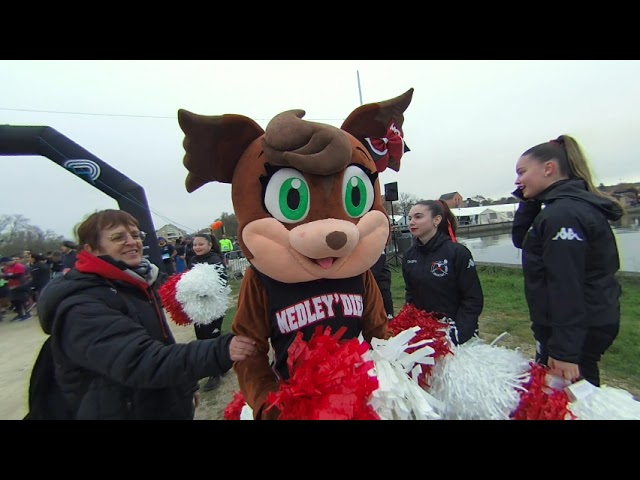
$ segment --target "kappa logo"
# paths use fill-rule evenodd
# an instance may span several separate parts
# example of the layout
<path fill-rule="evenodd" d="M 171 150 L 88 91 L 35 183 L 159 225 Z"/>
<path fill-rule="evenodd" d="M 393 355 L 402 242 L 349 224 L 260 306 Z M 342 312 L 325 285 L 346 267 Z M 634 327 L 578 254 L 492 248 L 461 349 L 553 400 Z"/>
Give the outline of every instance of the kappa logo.
<path fill-rule="evenodd" d="M 578 233 L 574 232 L 572 228 L 562 227 L 552 239 L 553 240 L 574 240 L 583 241 L 583 240 Z"/>
<path fill-rule="evenodd" d="M 475 267 L 475 264 L 474 260 L 470 258 L 467 266 L 467 269 Z"/>
<path fill-rule="evenodd" d="M 445 260 L 437 260 L 432 262 L 431 267 L 431 273 L 435 276 L 442 277 L 448 274 L 448 262 L 445 258 Z"/>

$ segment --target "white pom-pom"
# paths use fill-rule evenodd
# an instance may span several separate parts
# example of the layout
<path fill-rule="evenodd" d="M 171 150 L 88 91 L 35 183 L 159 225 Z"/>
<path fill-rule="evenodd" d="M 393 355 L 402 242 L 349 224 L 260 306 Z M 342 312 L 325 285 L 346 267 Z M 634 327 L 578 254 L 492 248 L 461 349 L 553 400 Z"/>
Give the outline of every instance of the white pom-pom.
<path fill-rule="evenodd" d="M 176 299 L 181 305 L 186 315 L 196 324 L 208 324 L 224 315 L 229 306 L 231 290 L 222 276 L 225 266 L 218 264 L 195 264 L 192 269 L 185 273 L 176 285 Z"/>
<path fill-rule="evenodd" d="M 387 340 L 373 338 L 370 344 L 373 349 L 365 354 L 363 358 L 373 360 L 375 365 L 369 374 L 377 377 L 379 386 L 377 390 L 372 393 L 369 403 L 382 420 L 415 420 L 440 419 L 438 412 L 444 407 L 441 403 L 421 388 L 417 382 L 417 376 L 421 370 L 420 364 L 433 364 L 434 360 L 431 356 L 434 352 L 433 348 L 425 346 L 409 354 L 406 349 L 424 345 L 429 341 L 421 341 L 410 345 L 409 342 L 421 328 L 412 327 Z"/>
<path fill-rule="evenodd" d="M 568 406 L 569 410 L 580 420 L 640 420 L 640 402 L 634 399 L 633 395 L 629 392 L 625 390 L 606 386 L 596 387 L 590 384 L 586 380 L 582 380 L 566 388 L 572 401 Z M 587 388 L 579 388 L 580 385 Z"/>
<path fill-rule="evenodd" d="M 530 362 L 519 351 L 486 344 L 476 337 L 457 347 L 452 347 L 453 354 L 438 360 L 429 380 L 430 385 L 429 392 L 444 404 L 443 418 L 448 419 L 475 420 L 508 420 L 510 413 L 520 404 L 520 392 L 529 377 Z"/>

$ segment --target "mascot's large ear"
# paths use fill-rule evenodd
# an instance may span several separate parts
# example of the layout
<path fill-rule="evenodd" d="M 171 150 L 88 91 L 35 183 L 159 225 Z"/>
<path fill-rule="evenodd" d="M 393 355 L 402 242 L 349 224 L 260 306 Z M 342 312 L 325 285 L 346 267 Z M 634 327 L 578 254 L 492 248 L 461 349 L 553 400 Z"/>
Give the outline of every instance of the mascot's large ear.
<path fill-rule="evenodd" d="M 362 142 L 366 137 L 383 137 L 386 135 L 390 125 L 393 120 L 398 127 L 402 128 L 404 118 L 403 114 L 411 102 L 414 89 L 412 88 L 403 94 L 392 99 L 380 102 L 363 105 L 354 110 L 342 124 L 341 129 L 346 131 Z"/>
<path fill-rule="evenodd" d="M 183 144 L 185 152 L 183 163 L 189 172 L 185 182 L 186 189 L 190 193 L 208 182 L 215 181 L 223 183 L 231 183 L 235 168 L 242 155 L 252 142 L 264 134 L 264 130 L 256 122 L 249 118 L 241 115 L 229 114 L 218 116 L 204 116 L 192 113 L 181 108 L 178 112 L 178 120 L 180 127 L 185 134 Z"/>

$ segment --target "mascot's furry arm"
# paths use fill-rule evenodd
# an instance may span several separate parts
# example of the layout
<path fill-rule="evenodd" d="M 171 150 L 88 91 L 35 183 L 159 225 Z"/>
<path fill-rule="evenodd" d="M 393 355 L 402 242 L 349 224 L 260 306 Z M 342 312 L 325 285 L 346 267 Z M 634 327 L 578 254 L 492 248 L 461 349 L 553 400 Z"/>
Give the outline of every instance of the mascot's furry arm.
<path fill-rule="evenodd" d="M 367 341 L 373 337 L 386 338 L 390 336 L 381 294 L 369 269 L 379 257 L 389 237 L 389 219 L 382 203 L 375 161 L 365 143 L 368 137 L 384 137 L 392 124 L 401 129 L 413 92 L 411 88 L 402 95 L 386 101 L 360 106 L 351 113 L 340 128 L 303 120 L 305 112 L 301 110 L 286 111 L 273 118 L 264 130 L 252 119 L 239 115 L 203 116 L 180 110 L 177 118 L 184 133 L 185 165 L 189 171 L 185 186 L 190 193 L 210 181 L 231 183 L 234 209 L 238 222 L 238 236 L 241 249 L 252 266 L 245 272 L 232 329 L 235 333 L 249 336 L 258 342 L 258 354 L 234 365 L 241 389 L 256 418 L 263 418 L 264 403 L 270 391 L 276 391 L 282 378 L 286 380 L 288 347 L 298 333 L 308 340 L 319 326 L 334 331 L 346 326 L 345 339 L 357 337 L 361 333 Z M 270 348 L 276 353 L 274 366 L 269 365 Z M 266 416 L 275 417 L 279 413 L 273 408 Z"/>

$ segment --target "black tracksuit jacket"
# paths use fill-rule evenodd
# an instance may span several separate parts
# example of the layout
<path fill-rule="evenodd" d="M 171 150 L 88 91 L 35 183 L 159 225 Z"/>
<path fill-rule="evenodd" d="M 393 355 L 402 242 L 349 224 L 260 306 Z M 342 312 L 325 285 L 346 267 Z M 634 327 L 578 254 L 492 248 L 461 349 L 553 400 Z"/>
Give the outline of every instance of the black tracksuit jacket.
<path fill-rule="evenodd" d="M 620 322 L 620 286 L 615 276 L 620 266 L 617 245 L 609 220 L 618 220 L 622 215 L 622 210 L 616 203 L 587 191 L 584 181 L 576 179 L 558 181 L 539 195 L 535 200 L 522 202 L 515 216 L 512 233 L 514 245 L 523 249 L 522 262 L 525 281 L 525 293 L 533 325 L 552 327 L 552 333 L 547 345 L 548 355 L 559 360 L 579 364 L 579 356 L 588 328 L 594 326 L 614 325 Z M 540 204 L 544 204 L 545 208 L 540 209 Z"/>
<path fill-rule="evenodd" d="M 406 301 L 425 311 L 440 313 L 453 320 L 457 330 L 457 343 L 462 344 L 471 338 L 478 329 L 478 320 L 483 308 L 484 301 L 482 288 L 471 252 L 462 244 L 453 242 L 448 235 L 438 233 L 424 245 L 417 240 L 403 256 L 402 268 L 406 291 Z"/>

